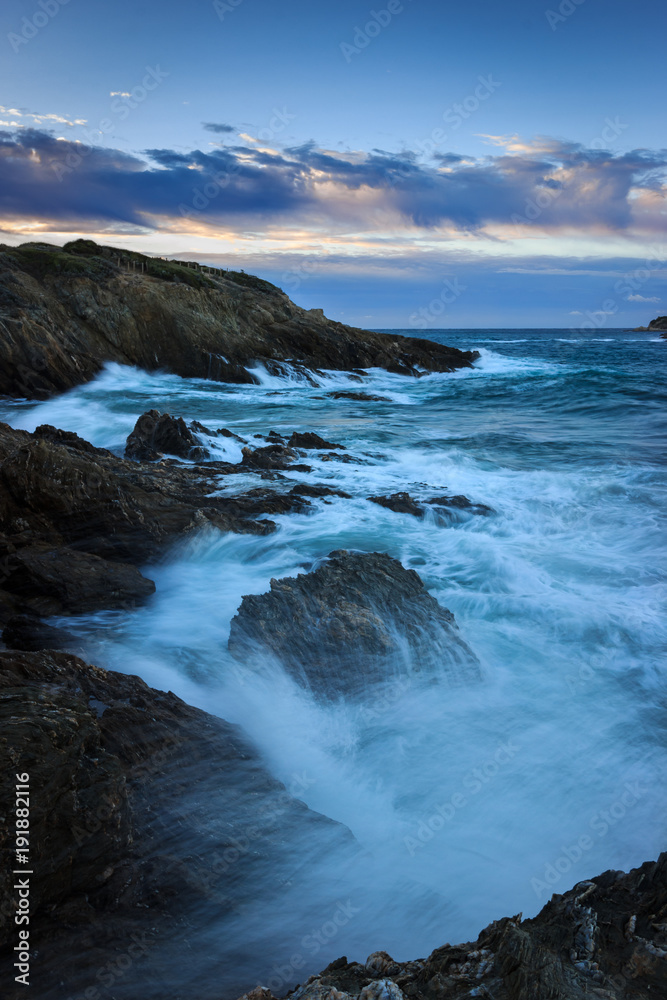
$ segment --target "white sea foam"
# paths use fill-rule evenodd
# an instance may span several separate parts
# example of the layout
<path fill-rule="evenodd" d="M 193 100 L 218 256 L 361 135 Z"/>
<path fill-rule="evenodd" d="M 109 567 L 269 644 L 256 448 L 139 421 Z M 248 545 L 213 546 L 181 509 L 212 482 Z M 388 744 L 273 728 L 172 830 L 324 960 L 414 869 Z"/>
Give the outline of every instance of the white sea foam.
<path fill-rule="evenodd" d="M 667 753 L 649 723 L 664 692 L 665 586 L 657 554 L 664 553 L 664 478 L 628 435 L 628 412 L 614 409 L 607 424 L 596 423 L 601 397 L 583 398 L 580 384 L 569 393 L 570 379 L 590 369 L 590 358 L 578 355 L 566 364 L 552 357 L 517 357 L 488 349 L 476 340 L 482 356 L 473 369 L 411 380 L 373 369 L 358 384 L 342 373 L 324 373 L 314 386 L 291 375 L 263 375 L 260 386 L 229 386 L 109 366 L 97 381 L 46 403 L 8 407 L 19 426 L 49 422 L 76 431 L 96 444 L 120 448 L 140 412 L 151 407 L 238 432 L 252 444 L 263 444 L 268 430 L 311 429 L 345 445 L 354 462 L 327 461 L 325 453 L 308 453 L 312 473 L 284 473 L 297 481 L 326 482 L 351 494 L 351 499 L 314 500 L 311 513 L 278 517 L 279 532 L 262 538 L 205 531 L 177 546 L 165 562 L 145 570 L 159 586 L 149 606 L 135 612 L 81 622 L 92 662 L 132 673 L 245 727 L 275 774 L 289 786 L 302 775 L 301 797 L 314 809 L 347 825 L 373 858 L 357 886 L 373 918 L 349 924 L 312 961 L 312 972 L 343 953 L 360 960 L 375 948 L 387 948 L 402 959 L 424 954 L 448 939 L 473 938 L 484 924 L 504 914 L 537 912 L 549 894 L 608 868 L 628 868 L 662 850 L 662 785 Z M 484 681 L 455 691 L 414 675 L 407 684 L 370 687 L 363 702 L 320 704 L 276 666 L 260 675 L 232 661 L 225 648 L 230 624 L 243 595 L 267 591 L 271 579 L 296 574 L 337 548 L 388 552 L 419 572 L 432 594 L 455 614 L 463 635 L 483 663 Z M 491 517 L 462 517 L 448 525 L 391 512 L 366 498 L 401 490 L 423 500 L 446 493 L 465 495 L 495 508 Z M 314 899 L 299 925 L 299 902 L 275 957 L 310 929 L 320 883 L 339 875 L 340 859 L 322 857 L 309 876 Z M 590 836 L 593 846 L 548 889 L 539 889 L 547 870 L 583 835 Z M 325 396 L 330 386 L 390 396 L 390 403 L 352 404 Z M 409 914 L 411 885 L 428 889 L 436 903 Z M 628 782 L 643 790 L 631 807 L 617 808 Z M 251 476 L 220 481 L 225 491 L 255 485 Z M 381 887 L 401 879 L 405 889 L 388 904 Z M 254 923 L 240 915 L 235 932 L 241 942 Z M 598 817 L 613 809 L 604 834 Z"/>

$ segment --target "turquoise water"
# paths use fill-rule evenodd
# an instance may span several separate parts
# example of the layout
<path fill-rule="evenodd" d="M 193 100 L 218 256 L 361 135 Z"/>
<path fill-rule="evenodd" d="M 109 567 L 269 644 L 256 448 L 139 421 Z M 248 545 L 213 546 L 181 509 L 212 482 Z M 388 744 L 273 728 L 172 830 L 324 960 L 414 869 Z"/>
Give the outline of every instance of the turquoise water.
<path fill-rule="evenodd" d="M 95 381 L 47 403 L 4 403 L 0 416 L 27 430 L 49 422 L 119 452 L 140 413 L 152 407 L 246 436 L 310 429 L 344 445 L 359 462 L 343 464 L 312 456 L 312 474 L 286 473 L 289 480 L 335 484 L 353 498 L 315 501 L 312 514 L 278 516 L 279 531 L 265 538 L 221 534 L 211 530 L 176 546 L 159 565 L 145 568 L 159 588 L 151 602 L 139 611 L 85 617 L 75 622 L 95 663 L 132 673 L 243 726 L 277 776 L 313 808 L 347 825 L 372 859 L 372 875 L 357 891 L 362 913 L 308 959 L 300 979 L 343 953 L 360 960 L 382 947 L 404 960 L 447 942 L 473 937 L 492 919 L 521 911 L 532 916 L 554 892 L 606 869 L 636 866 L 665 848 L 665 515 L 667 406 L 664 368 L 667 343 L 650 335 L 610 330 L 584 337 L 567 330 L 431 331 L 430 338 L 483 355 L 472 370 L 407 379 L 377 370 L 357 382 L 338 372 L 315 376 L 316 386 L 295 375 L 277 378 L 257 368 L 260 386 L 231 386 L 111 366 Z M 319 704 L 276 667 L 260 678 L 231 661 L 225 648 L 230 622 L 244 594 L 267 591 L 270 578 L 293 574 L 337 548 L 388 552 L 419 572 L 433 595 L 455 614 L 463 636 L 483 663 L 484 681 L 468 688 L 425 684 L 419 677 L 368 692 L 363 703 Z M 493 517 L 464 517 L 447 525 L 400 515 L 368 502 L 367 496 L 400 490 L 422 499 L 448 491 L 494 507 Z M 293 920 L 280 932 L 266 915 L 276 959 L 294 951 L 313 926 L 313 911 L 326 922 L 329 902 L 318 903 L 317 880 L 341 860 L 324 857 L 312 873 L 313 899 L 292 898 Z M 409 891 L 386 898 L 378 889 L 396 882 L 429 892 L 429 904 L 415 920 Z M 381 402 L 336 401 L 326 394 L 336 390 L 369 392 L 386 398 Z M 219 489 L 232 492 L 260 484 L 257 476 L 223 478 Z M 227 439 L 214 439 L 215 456 L 238 460 L 241 450 Z"/>

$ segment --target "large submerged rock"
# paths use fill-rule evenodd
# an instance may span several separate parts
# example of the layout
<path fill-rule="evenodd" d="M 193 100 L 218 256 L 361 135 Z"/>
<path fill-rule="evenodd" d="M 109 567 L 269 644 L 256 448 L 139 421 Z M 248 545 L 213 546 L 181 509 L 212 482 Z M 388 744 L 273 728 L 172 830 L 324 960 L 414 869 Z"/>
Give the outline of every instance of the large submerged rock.
<path fill-rule="evenodd" d="M 452 681 L 477 679 L 480 675 L 479 663 L 460 635 L 452 614 L 429 595 L 415 570 L 406 570 L 399 561 L 383 553 L 360 554 L 337 550 L 315 571 L 292 578 L 272 579 L 270 593 L 246 596 L 230 626 L 229 650 L 236 659 L 256 665 L 275 658 L 299 681 L 323 696 L 351 695 L 375 682 L 423 670 Z"/>
<path fill-rule="evenodd" d="M 356 329 L 327 319 L 320 311 L 300 309 L 277 286 L 242 272 L 213 270 L 152 258 L 120 248 L 100 246 L 89 240 L 77 240 L 62 247 L 28 243 L 18 247 L 0 246 L 0 393 L 29 398 L 44 398 L 92 379 L 107 361 L 133 365 L 149 371 L 165 370 L 178 375 L 236 383 L 257 383 L 253 370 L 260 362 L 269 370 L 284 373 L 322 369 L 351 370 L 378 367 L 414 377 L 426 371 L 446 372 L 470 366 L 479 355 L 423 340 Z"/>

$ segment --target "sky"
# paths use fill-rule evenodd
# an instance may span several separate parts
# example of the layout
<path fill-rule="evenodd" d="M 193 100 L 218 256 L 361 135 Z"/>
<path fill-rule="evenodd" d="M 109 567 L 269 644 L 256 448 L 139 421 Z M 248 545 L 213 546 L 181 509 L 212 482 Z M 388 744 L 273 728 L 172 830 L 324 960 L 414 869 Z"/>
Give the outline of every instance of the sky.
<path fill-rule="evenodd" d="M 642 325 L 667 310 L 667 155 L 664 48 L 667 8 L 662 0 L 468 0 L 464 3 L 384 0 L 193 0 L 4 0 L 0 14 L 0 243 L 63 242 L 82 236 L 146 252 L 244 269 L 272 280 L 306 308 L 323 307 L 327 316 L 366 327 L 415 329 L 530 326 L 593 329 Z"/>

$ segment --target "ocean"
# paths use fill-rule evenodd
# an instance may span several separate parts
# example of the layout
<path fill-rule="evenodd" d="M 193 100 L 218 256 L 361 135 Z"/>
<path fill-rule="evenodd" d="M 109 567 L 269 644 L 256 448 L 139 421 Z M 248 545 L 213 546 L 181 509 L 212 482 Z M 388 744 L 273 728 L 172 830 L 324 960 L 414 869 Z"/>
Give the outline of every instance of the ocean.
<path fill-rule="evenodd" d="M 482 354 L 473 369 L 411 379 L 374 369 L 357 379 L 341 373 L 271 375 L 257 367 L 258 385 L 228 385 L 109 365 L 95 381 L 44 403 L 2 402 L 0 418 L 29 431 L 47 422 L 119 453 L 139 414 L 151 408 L 228 429 L 259 446 L 269 431 L 311 430 L 346 447 L 351 463 L 308 457 L 312 473 L 285 472 L 287 482 L 328 483 L 352 497 L 314 499 L 312 513 L 273 516 L 279 531 L 264 537 L 205 531 L 174 546 L 160 563 L 143 569 L 158 589 L 145 608 L 67 619 L 67 628 L 79 634 L 91 663 L 130 673 L 243 727 L 274 775 L 311 808 L 349 827 L 365 854 L 362 867 L 327 855 L 309 860 L 283 910 L 253 885 L 252 906 L 235 918 L 235 935 L 210 933 L 223 958 L 250 941 L 272 962 L 301 951 L 300 982 L 341 954 L 360 960 L 381 948 L 401 960 L 422 956 L 446 942 L 473 939 L 490 920 L 517 913 L 536 914 L 552 894 L 607 869 L 627 869 L 657 856 L 665 845 L 665 774 L 667 770 L 665 523 L 667 404 L 664 364 L 667 342 L 652 335 L 610 329 L 584 335 L 567 330 L 430 330 L 429 339 Z M 420 574 L 431 594 L 455 615 L 463 637 L 482 662 L 483 681 L 466 687 L 418 673 L 374 687 L 360 699 L 319 703 L 277 667 L 260 676 L 232 661 L 225 647 L 231 621 L 244 595 L 265 592 L 271 579 L 301 573 L 335 549 L 387 552 Z M 367 501 L 368 496 L 407 490 L 415 499 L 458 493 L 494 508 L 488 518 L 460 512 L 447 523 L 399 514 Z M 220 491 L 235 492 L 266 484 L 252 472 L 220 479 Z M 240 461 L 240 443 L 218 436 L 208 441 L 216 458 Z M 338 391 L 369 393 L 383 400 L 334 399 Z M 347 918 L 334 921 L 332 901 L 338 889 Z M 254 969 L 250 958 L 238 962 L 240 981 Z"/>

